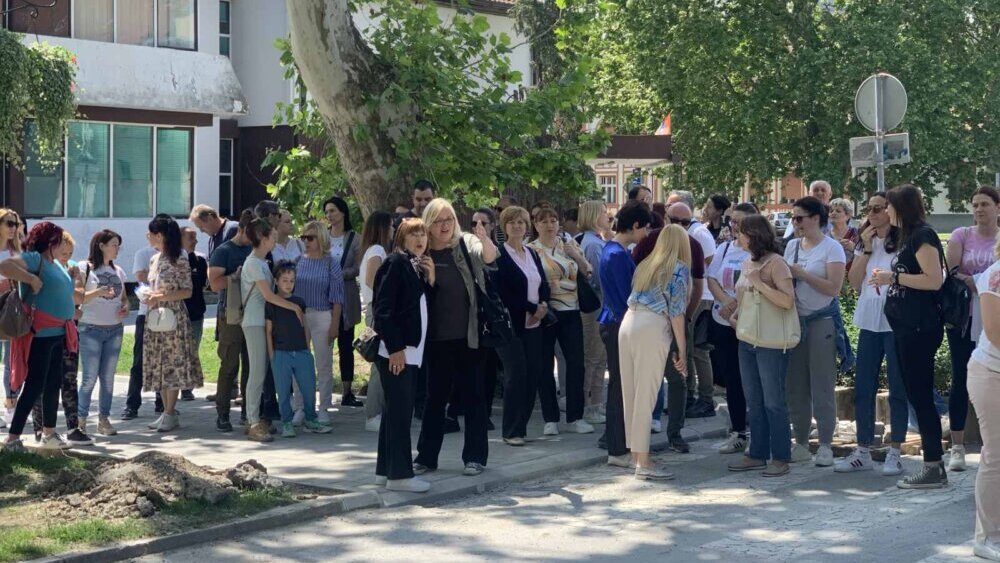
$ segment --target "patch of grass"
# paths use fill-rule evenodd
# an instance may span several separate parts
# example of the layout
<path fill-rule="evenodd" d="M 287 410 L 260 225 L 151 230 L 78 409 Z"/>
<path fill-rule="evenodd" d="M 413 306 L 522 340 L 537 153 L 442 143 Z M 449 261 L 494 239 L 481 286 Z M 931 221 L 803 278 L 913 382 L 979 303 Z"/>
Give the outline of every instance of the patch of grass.
<path fill-rule="evenodd" d="M 287 505 L 294 502 L 291 493 L 285 490 L 263 490 L 259 491 L 245 491 L 216 505 L 212 505 L 199 501 L 183 500 L 169 505 L 163 508 L 160 515 L 166 520 L 179 522 L 186 526 L 195 527 L 217 523 L 222 520 L 243 517 L 258 513 L 275 507 Z"/>
<path fill-rule="evenodd" d="M 86 469 L 89 465 L 86 461 L 68 456 L 45 456 L 32 453 L 20 453 L 2 452 L 0 456 L 0 475 L 23 474 L 42 474 L 53 473 L 61 469 L 70 469 L 79 470 Z"/>
<path fill-rule="evenodd" d="M 92 519 L 69 524 L 52 525 L 40 529 L 36 526 L 3 530 L 0 534 L 0 562 L 17 561 L 48 556 L 86 546 L 94 546 L 143 537 L 151 534 L 153 530 L 149 523 L 131 519 L 114 522 L 96 519 Z"/>

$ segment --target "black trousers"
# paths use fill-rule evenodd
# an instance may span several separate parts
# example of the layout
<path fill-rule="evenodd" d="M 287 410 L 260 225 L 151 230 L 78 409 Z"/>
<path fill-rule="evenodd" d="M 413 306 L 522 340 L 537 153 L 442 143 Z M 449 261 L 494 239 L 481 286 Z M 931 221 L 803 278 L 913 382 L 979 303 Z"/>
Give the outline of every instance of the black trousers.
<path fill-rule="evenodd" d="M 497 350 L 504 365 L 504 388 L 502 434 L 504 438 L 524 438 L 527 433 L 527 426 L 534 408 L 538 381 L 542 366 L 543 332 L 541 328 L 527 329 L 520 334 L 515 334 L 509 343 Z"/>
<path fill-rule="evenodd" d="M 439 454 L 442 446 L 446 406 L 454 390 L 457 394 L 464 413 L 464 445 L 462 459 L 464 463 L 475 462 L 486 466 L 488 454 L 488 443 L 482 372 L 483 356 L 482 351 L 470 349 L 466 339 L 428 342 L 424 358 L 428 368 L 428 394 L 417 446 L 418 454 L 414 461 L 430 468 L 437 468 Z"/>
<path fill-rule="evenodd" d="M 487 420 L 492 416 L 492 408 L 497 386 L 497 378 L 499 367 L 499 358 L 496 349 L 490 348 L 483 348 L 484 358 L 483 364 L 485 403 L 484 403 Z"/>
<path fill-rule="evenodd" d="M 143 351 L 144 329 L 146 315 L 139 315 L 136 319 L 135 325 L 133 353 L 133 361 L 130 371 L 130 375 L 126 401 L 126 407 L 137 412 L 141 405 L 141 397 L 143 382 L 142 364 L 143 360 Z"/>
<path fill-rule="evenodd" d="M 65 335 L 47 337 L 33 337 L 27 364 L 28 372 L 16 404 L 13 419 L 10 424 L 9 433 L 13 435 L 21 435 L 37 399 L 41 398 L 41 406 L 44 428 L 55 428 L 57 421 L 57 413 L 59 397 L 63 376 L 63 358 Z"/>
<path fill-rule="evenodd" d="M 747 406 L 741 378 L 738 351 L 738 341 L 735 330 L 731 327 L 722 325 L 712 320 L 710 331 L 710 341 L 713 346 L 710 355 L 715 382 L 724 383 L 726 390 L 726 397 L 732 431 L 741 434 L 745 434 L 747 426 Z"/>
<path fill-rule="evenodd" d="M 343 383 L 343 395 L 352 394 L 351 387 L 354 377 L 354 351 L 353 347 L 354 335 L 354 326 L 345 327 L 341 326 L 337 337 L 338 355 L 340 374 L 341 379 Z"/>
<path fill-rule="evenodd" d="M 412 419 L 416 366 L 406 365 L 404 370 L 398 375 L 393 375 L 389 368 L 389 361 L 385 358 L 379 357 L 376 361 L 385 399 L 385 407 L 382 413 L 378 442 L 376 468 L 376 475 L 384 476 L 391 480 L 408 479 L 413 477 L 410 427 Z"/>
<path fill-rule="evenodd" d="M 908 400 L 915 410 L 922 442 L 924 462 L 940 462 L 943 455 L 941 420 L 934 403 L 934 356 L 943 339 L 943 327 L 938 326 L 934 329 L 921 331 L 897 330 L 893 331 L 898 359 Z"/>
<path fill-rule="evenodd" d="M 71 431 L 78 427 L 78 392 L 77 377 L 79 365 L 79 354 L 64 349 L 63 358 L 63 374 L 60 389 L 61 399 L 67 431 Z M 41 396 L 36 401 L 32 411 L 33 426 L 36 433 L 41 431 L 44 425 Z"/>
<path fill-rule="evenodd" d="M 957 432 L 964 431 L 968 414 L 969 394 L 967 386 L 968 372 L 968 363 L 972 353 L 976 347 L 976 343 L 971 339 L 971 318 L 963 336 L 959 330 L 947 329 L 946 333 L 951 354 L 952 377 L 949 398 L 949 412 L 950 430 Z"/>
<path fill-rule="evenodd" d="M 542 373 L 539 382 L 539 393 L 545 422 L 559 422 L 560 416 L 554 375 L 555 357 L 555 345 L 557 340 L 562 350 L 566 367 L 566 422 L 571 423 L 583 418 L 584 402 L 584 368 L 583 327 L 580 312 L 576 311 L 553 311 L 559 322 L 544 329 Z"/>
<path fill-rule="evenodd" d="M 217 327 L 218 341 L 217 353 L 220 359 L 220 365 L 217 383 L 216 400 L 217 415 L 221 417 L 228 417 L 231 409 L 231 395 L 238 376 L 241 396 L 245 397 L 246 385 L 249 372 L 249 357 L 241 325 L 233 325 L 226 323 L 224 311 L 219 318 Z M 241 416 L 245 418 L 245 401 L 241 407 Z"/>
<path fill-rule="evenodd" d="M 608 454 L 612 456 L 620 456 L 629 452 L 626 443 L 623 396 L 622 389 L 618 339 L 620 324 L 601 325 L 600 331 L 606 350 L 608 364 L 609 378 L 606 409 L 606 421 L 604 438 L 606 442 Z"/>

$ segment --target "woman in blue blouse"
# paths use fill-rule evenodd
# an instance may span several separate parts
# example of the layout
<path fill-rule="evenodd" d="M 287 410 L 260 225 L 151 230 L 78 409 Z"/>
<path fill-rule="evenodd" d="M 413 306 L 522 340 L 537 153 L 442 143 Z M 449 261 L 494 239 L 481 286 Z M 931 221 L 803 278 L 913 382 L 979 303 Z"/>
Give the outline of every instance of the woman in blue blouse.
<path fill-rule="evenodd" d="M 650 458 L 649 449 L 651 419 L 649 415 L 655 404 L 673 338 L 677 338 L 677 349 L 685 349 L 685 314 L 691 283 L 690 267 L 691 257 L 687 233 L 679 225 L 670 225 L 660 232 L 653 253 L 638 266 L 633 278 L 632 291 L 619 334 L 620 363 L 625 419 L 626 440 L 636 464 L 635 478 L 646 480 L 664 480 L 673 478 L 673 474 L 656 467 Z M 686 359 L 676 355 L 672 359 L 674 366 L 682 375 L 686 373 Z"/>

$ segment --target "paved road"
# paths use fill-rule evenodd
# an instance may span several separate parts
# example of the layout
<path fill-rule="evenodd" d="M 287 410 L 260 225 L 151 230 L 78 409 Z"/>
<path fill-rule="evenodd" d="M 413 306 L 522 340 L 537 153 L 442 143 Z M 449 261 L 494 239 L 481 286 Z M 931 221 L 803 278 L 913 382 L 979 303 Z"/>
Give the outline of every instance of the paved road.
<path fill-rule="evenodd" d="M 944 490 L 919 492 L 896 490 L 893 480 L 874 473 L 839 475 L 828 469 L 797 465 L 789 476 L 768 480 L 757 474 L 731 474 L 723 468 L 729 458 L 715 454 L 711 441 L 696 442 L 691 455 L 659 454 L 660 460 L 673 466 L 679 479 L 666 484 L 638 483 L 622 470 L 601 465 L 571 471 L 434 506 L 409 506 L 359 512 L 269 531 L 250 538 L 198 546 L 140 559 L 145 562 L 264 561 L 655 561 L 659 562 L 726 561 L 820 561 L 933 562 L 971 561 L 971 536 L 974 524 L 974 470 L 953 474 L 951 486 Z M 912 471 L 920 462 L 912 457 L 905 464 Z M 970 466 L 978 464 L 978 455 L 972 455 Z"/>

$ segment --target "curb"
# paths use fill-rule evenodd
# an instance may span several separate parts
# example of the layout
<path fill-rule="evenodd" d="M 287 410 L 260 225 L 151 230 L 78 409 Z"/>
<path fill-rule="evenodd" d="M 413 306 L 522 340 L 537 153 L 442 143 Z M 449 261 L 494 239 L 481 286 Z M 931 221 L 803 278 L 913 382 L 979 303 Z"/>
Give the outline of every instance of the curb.
<path fill-rule="evenodd" d="M 73 552 L 48 558 L 36 559 L 34 563 L 101 563 L 122 560 L 191 546 L 196 544 L 231 539 L 244 534 L 285 526 L 289 523 L 321 518 L 361 509 L 381 506 L 377 493 L 365 491 L 345 494 L 332 498 L 304 501 L 294 505 L 275 508 L 256 515 L 205 528 L 167 536 L 148 538 L 81 552 Z"/>

